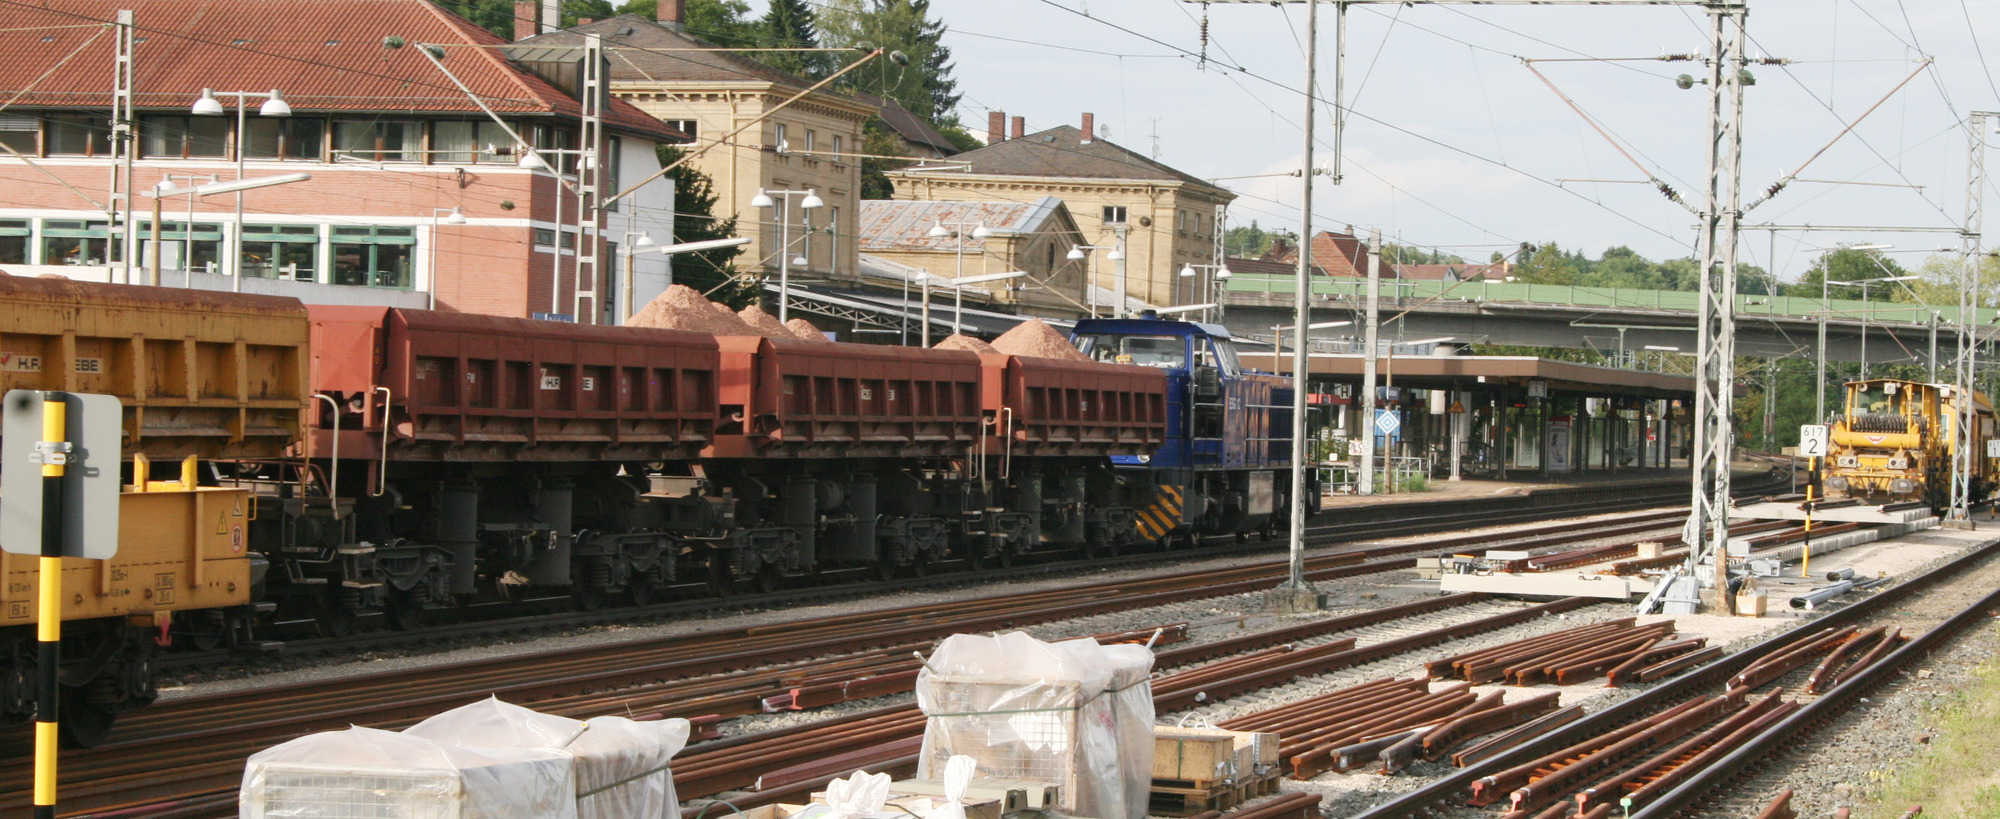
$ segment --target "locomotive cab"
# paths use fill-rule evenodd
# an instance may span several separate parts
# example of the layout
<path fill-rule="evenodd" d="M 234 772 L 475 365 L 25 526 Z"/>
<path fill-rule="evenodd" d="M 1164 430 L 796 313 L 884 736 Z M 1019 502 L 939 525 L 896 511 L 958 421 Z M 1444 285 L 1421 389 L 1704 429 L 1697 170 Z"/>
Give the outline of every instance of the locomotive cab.
<path fill-rule="evenodd" d="M 1156 541 L 1191 540 L 1205 534 L 1270 534 L 1285 517 L 1290 495 L 1290 462 L 1292 379 L 1243 368 L 1230 332 L 1221 325 L 1147 318 L 1079 321 L 1071 340 L 1092 360 L 1159 368 L 1168 376 L 1167 432 L 1165 442 L 1154 454 L 1114 456 L 1113 463 L 1128 480 L 1152 487 L 1152 500 L 1141 505 L 1137 526 L 1143 538 Z M 1316 510 L 1319 493 L 1308 491 Z"/>

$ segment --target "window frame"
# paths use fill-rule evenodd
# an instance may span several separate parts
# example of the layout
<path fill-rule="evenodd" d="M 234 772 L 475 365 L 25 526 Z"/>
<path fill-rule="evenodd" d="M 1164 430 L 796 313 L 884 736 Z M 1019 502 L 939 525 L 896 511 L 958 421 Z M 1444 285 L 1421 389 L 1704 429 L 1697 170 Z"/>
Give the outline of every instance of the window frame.
<path fill-rule="evenodd" d="M 366 287 L 378 289 L 411 291 L 416 289 L 415 248 L 417 241 L 414 227 L 358 226 L 335 225 L 330 232 L 328 244 L 331 252 L 326 265 L 328 269 L 327 283 L 336 285 Z M 357 284 L 340 281 L 337 267 L 342 246 L 359 246 L 367 248 L 368 263 L 365 271 L 366 281 Z M 399 248 L 404 262 L 403 282 L 394 284 L 383 284 L 383 272 L 381 266 L 382 248 Z"/>
<path fill-rule="evenodd" d="M 1127 206 L 1113 205 L 1102 205 L 1102 223 L 1109 225 L 1120 225 L 1129 224 L 1129 211 Z"/>
<path fill-rule="evenodd" d="M 355 118 L 334 118 L 328 128 L 332 140 L 331 147 L 336 159 L 342 154 L 367 162 L 410 164 L 422 164 L 425 158 L 426 123 L 421 119 Z M 374 129 L 376 149 L 351 150 L 343 147 L 342 129 L 355 126 L 363 126 Z M 382 148 L 383 126 L 401 125 L 406 127 L 405 144 L 391 152 Z M 411 144 L 411 131 L 414 137 L 414 144 Z"/>

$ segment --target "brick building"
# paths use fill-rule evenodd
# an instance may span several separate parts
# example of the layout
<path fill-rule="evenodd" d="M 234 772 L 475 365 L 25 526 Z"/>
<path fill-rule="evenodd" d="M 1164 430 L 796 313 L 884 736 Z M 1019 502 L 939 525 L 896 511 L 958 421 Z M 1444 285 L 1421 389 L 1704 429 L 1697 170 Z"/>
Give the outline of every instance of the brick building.
<path fill-rule="evenodd" d="M 501 315 L 616 320 L 628 296 L 640 304 L 666 285 L 667 261 L 660 255 L 627 259 L 628 232 L 644 232 L 659 245 L 671 242 L 672 186 L 662 179 L 584 217 L 576 186 L 582 116 L 574 62 L 542 52 L 538 62 L 517 61 L 502 39 L 421 0 L 49 0 L 0 7 L 0 98 L 13 98 L 0 121 L 0 203 L 0 270 L 91 278 L 296 295 L 310 302 L 423 305 Z M 657 171 L 656 144 L 685 138 L 663 122 L 615 99 L 603 108 L 602 188 L 619 191 Z M 119 163 L 113 82 L 120 9 L 133 10 L 131 79 L 135 158 Z M 304 172 L 309 180 L 245 191 L 239 225 L 234 194 L 193 196 L 196 185 L 236 180 L 255 179 Z M 158 271 L 151 271 L 154 189 L 170 179 L 177 187 L 160 199 Z M 120 164 L 128 164 L 136 219 L 125 220 Z M 579 249 L 596 247 L 596 271 L 579 263 Z M 238 134 L 238 91 L 246 92 L 243 133 Z M 521 159 L 523 141 L 541 161 Z"/>

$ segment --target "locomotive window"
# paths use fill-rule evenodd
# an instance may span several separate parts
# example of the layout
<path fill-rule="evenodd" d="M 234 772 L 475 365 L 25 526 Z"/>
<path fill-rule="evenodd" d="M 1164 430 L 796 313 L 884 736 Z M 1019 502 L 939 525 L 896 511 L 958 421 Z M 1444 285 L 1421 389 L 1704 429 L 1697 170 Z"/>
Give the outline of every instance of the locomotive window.
<path fill-rule="evenodd" d="M 1167 369 L 1187 367 L 1186 341 L 1181 336 L 1155 335 L 1102 334 L 1078 336 L 1078 348 L 1096 361 L 1132 364 Z"/>
<path fill-rule="evenodd" d="M 1225 339 L 1213 339 L 1218 359 L 1225 374 L 1235 376 L 1242 374 L 1242 368 L 1232 341 Z"/>
<path fill-rule="evenodd" d="M 1857 388 L 1854 406 L 1854 410 L 1858 412 L 1875 413 L 1889 413 L 1895 411 L 1890 394 L 1880 386 L 1872 388 L 1863 387 Z"/>

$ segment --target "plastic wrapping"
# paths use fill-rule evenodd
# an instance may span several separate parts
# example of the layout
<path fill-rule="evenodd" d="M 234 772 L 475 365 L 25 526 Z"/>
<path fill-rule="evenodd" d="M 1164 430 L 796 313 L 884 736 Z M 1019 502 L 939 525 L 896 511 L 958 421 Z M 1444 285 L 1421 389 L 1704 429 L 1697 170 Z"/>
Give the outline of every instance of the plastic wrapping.
<path fill-rule="evenodd" d="M 1132 645 L 1104 646 L 1087 639 L 1050 643 L 1016 632 L 997 636 L 953 635 L 941 643 L 917 678 L 918 702 L 928 717 L 917 777 L 938 779 L 951 755 L 967 755 L 977 762 L 977 778 L 1021 779 L 1061 785 L 1061 808 L 1074 815 L 1102 819 L 1139 819 L 1146 814 L 1151 776 L 1154 716 L 1149 680 L 1153 657 L 1147 647 Z"/>
<path fill-rule="evenodd" d="M 346 731 L 311 734 L 259 752 L 248 759 L 239 797 L 240 815 L 246 819 L 273 817 L 335 817 L 392 816 L 410 819 L 509 819 L 529 817 L 576 818 L 572 761 L 567 753 L 540 748 L 474 748 L 442 744 L 420 736 L 355 727 Z"/>
<path fill-rule="evenodd" d="M 574 758 L 575 814 L 580 819 L 679 819 L 678 804 L 671 781 L 670 761 L 685 745 L 692 729 L 684 718 L 641 722 L 619 717 L 596 717 L 586 721 L 546 714 L 491 698 L 433 716 L 404 731 L 444 744 L 469 747 L 534 748 L 565 754 Z"/>

